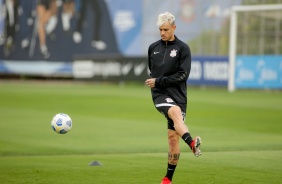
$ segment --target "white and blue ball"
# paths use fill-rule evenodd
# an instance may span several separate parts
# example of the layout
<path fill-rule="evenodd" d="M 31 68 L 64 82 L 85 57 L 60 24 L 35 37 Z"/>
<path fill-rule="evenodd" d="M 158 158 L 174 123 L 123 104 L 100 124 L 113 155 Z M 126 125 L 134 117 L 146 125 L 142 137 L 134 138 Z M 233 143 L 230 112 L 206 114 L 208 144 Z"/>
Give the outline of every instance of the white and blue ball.
<path fill-rule="evenodd" d="M 72 126 L 72 121 L 70 117 L 71 116 L 67 116 L 69 115 L 62 113 L 58 113 L 60 114 L 56 114 L 53 118 L 51 122 L 51 126 L 54 131 L 60 134 L 65 134 L 71 130 Z"/>

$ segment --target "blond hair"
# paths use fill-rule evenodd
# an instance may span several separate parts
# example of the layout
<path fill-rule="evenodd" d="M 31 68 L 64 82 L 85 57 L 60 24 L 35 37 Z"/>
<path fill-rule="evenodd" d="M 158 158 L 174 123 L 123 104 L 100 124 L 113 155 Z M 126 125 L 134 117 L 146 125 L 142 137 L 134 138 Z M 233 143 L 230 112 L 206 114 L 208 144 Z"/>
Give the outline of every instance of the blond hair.
<path fill-rule="evenodd" d="M 176 24 L 175 23 L 175 19 L 174 15 L 168 12 L 164 12 L 164 13 L 159 14 L 157 22 L 157 26 L 159 26 L 159 27 L 166 23 L 167 22 L 168 22 L 172 25 Z"/>

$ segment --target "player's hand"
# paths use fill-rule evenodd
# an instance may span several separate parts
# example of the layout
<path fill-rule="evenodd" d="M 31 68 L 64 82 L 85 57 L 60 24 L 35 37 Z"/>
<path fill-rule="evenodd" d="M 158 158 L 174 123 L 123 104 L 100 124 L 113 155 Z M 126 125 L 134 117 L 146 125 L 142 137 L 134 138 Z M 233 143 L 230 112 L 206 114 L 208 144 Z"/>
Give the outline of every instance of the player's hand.
<path fill-rule="evenodd" d="M 156 78 L 150 78 L 152 79 L 147 79 L 145 82 L 145 84 L 151 88 L 154 88 L 155 86 L 155 82 Z"/>

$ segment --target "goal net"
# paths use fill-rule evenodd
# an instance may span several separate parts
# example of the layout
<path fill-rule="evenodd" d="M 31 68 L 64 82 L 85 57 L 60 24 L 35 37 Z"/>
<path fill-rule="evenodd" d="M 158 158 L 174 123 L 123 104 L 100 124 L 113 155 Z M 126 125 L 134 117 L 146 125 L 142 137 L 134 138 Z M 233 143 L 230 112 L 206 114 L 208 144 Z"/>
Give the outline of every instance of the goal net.
<path fill-rule="evenodd" d="M 230 13 L 230 28 L 229 51 L 229 69 L 228 90 L 231 92 L 238 88 L 254 88 L 263 89 L 282 88 L 282 4 L 277 4 L 273 5 L 255 5 L 233 6 Z"/>

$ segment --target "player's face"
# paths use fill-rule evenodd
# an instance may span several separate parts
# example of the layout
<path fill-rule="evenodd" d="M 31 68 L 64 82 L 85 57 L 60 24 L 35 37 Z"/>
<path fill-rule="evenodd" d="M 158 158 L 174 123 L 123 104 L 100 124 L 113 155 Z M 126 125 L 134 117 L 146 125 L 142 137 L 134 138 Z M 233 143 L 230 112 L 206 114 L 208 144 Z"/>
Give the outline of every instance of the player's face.
<path fill-rule="evenodd" d="M 165 24 L 159 27 L 160 35 L 162 40 L 165 41 L 173 41 L 174 39 L 174 33 L 176 26 L 174 25 L 172 25 L 168 22 L 165 23 Z"/>

